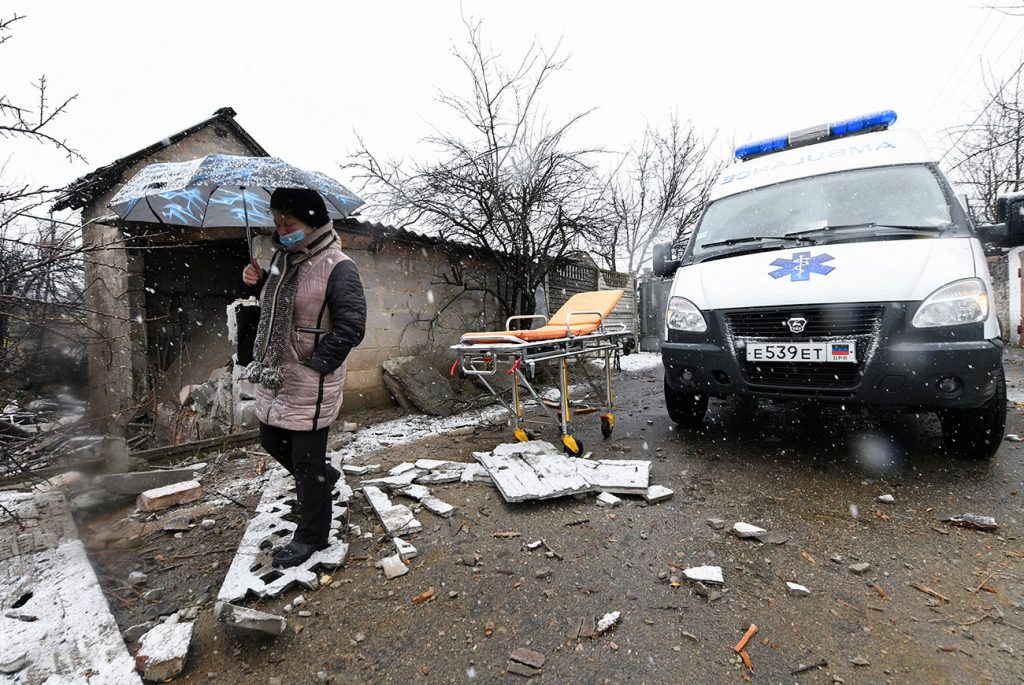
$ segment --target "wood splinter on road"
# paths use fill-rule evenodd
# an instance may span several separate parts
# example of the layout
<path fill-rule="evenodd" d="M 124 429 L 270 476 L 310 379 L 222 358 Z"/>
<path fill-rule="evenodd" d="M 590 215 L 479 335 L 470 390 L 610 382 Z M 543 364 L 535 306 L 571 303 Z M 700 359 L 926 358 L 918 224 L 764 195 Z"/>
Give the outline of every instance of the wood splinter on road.
<path fill-rule="evenodd" d="M 909 586 L 923 593 L 933 597 L 945 603 L 950 603 L 950 599 L 927 586 L 914 582 L 910 582 Z"/>
<path fill-rule="evenodd" d="M 755 624 L 751 623 L 749 627 L 739 641 L 734 647 L 734 652 L 741 654 L 747 644 L 758 632 L 758 628 Z"/>
<path fill-rule="evenodd" d="M 745 667 L 751 672 L 753 672 L 752 662 L 748 654 L 745 649 L 739 651 L 739 655 L 743 662 Z"/>

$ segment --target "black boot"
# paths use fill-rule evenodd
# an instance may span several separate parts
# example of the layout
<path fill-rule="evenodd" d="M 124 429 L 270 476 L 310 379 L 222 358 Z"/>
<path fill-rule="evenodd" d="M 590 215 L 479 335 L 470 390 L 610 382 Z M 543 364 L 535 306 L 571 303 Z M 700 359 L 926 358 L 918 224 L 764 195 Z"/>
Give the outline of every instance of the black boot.
<path fill-rule="evenodd" d="M 327 544 L 319 545 L 314 545 L 291 541 L 282 549 L 275 554 L 273 558 L 272 564 L 274 568 L 288 568 L 297 566 L 308 560 L 314 553 L 327 547 Z"/>
<path fill-rule="evenodd" d="M 328 481 L 332 490 L 341 477 L 341 472 L 328 463 L 327 467 L 327 471 Z"/>

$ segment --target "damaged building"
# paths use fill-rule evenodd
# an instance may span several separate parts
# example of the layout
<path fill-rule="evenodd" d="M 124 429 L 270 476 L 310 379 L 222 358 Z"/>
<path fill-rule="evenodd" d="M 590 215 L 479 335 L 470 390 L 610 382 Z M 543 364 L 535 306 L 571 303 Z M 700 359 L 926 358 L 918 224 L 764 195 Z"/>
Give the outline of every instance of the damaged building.
<path fill-rule="evenodd" d="M 86 265 L 86 305 L 90 334 L 88 371 L 91 414 L 106 421 L 108 434 L 124 435 L 127 426 L 151 426 L 173 442 L 201 439 L 253 427 L 251 384 L 239 380 L 241 365 L 233 365 L 238 327 L 234 319 L 253 318 L 239 299 L 249 297 L 239 275 L 248 260 L 244 228 L 184 228 L 113 220 L 106 205 L 124 184 L 149 163 L 191 160 L 209 154 L 264 156 L 271 154 L 239 125 L 231 108 L 223 108 L 207 119 L 89 173 L 70 184 L 53 209 L 80 209 L 84 244 L 94 248 Z M 450 260 L 456 258 L 461 268 L 488 275 L 492 270 L 468 248 L 413 232 L 394 229 L 354 217 L 334 222 L 344 250 L 356 261 L 365 289 L 368 308 L 366 339 L 349 357 L 345 410 L 385 406 L 393 401 L 382 379 L 381 365 L 390 358 L 415 355 L 429 359 L 440 369 L 451 363 L 447 348 L 466 330 L 483 330 L 501 324 L 501 311 L 493 299 L 449 282 Z M 551 312 L 576 291 L 623 286 L 627 294 L 615 318 L 632 323 L 636 315 L 633 288 L 625 275 L 598 269 L 590 260 L 567 263 L 550 275 L 547 289 Z M 257 239 L 256 252 L 269 257 L 269 238 Z"/>

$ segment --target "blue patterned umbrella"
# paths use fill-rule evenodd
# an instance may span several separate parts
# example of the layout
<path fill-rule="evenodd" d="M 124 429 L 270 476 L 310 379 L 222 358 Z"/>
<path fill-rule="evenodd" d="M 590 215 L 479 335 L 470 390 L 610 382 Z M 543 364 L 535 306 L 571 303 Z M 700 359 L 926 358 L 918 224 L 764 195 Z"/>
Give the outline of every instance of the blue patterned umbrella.
<path fill-rule="evenodd" d="M 221 155 L 208 155 L 199 159 L 183 162 L 151 164 L 139 171 L 115 196 L 107 206 L 124 220 L 203 228 L 226 227 L 246 227 L 251 249 L 251 229 L 255 227 L 274 227 L 269 205 L 271 193 L 277 188 L 307 188 L 321 193 L 331 219 L 345 218 L 362 205 L 363 201 L 339 183 L 325 174 L 301 170 L 276 158 Z"/>

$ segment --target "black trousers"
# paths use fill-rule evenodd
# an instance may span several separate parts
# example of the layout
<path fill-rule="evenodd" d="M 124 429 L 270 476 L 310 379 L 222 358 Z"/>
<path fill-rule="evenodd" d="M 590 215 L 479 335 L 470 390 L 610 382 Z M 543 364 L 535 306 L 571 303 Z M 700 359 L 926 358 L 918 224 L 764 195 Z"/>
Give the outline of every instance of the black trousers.
<path fill-rule="evenodd" d="M 299 521 L 292 539 L 297 542 L 324 547 L 328 541 L 332 511 L 331 491 L 332 487 L 326 455 L 329 428 L 325 428 L 315 431 L 292 431 L 271 426 L 260 422 L 260 440 L 262 447 L 295 478 L 298 499 Z"/>

